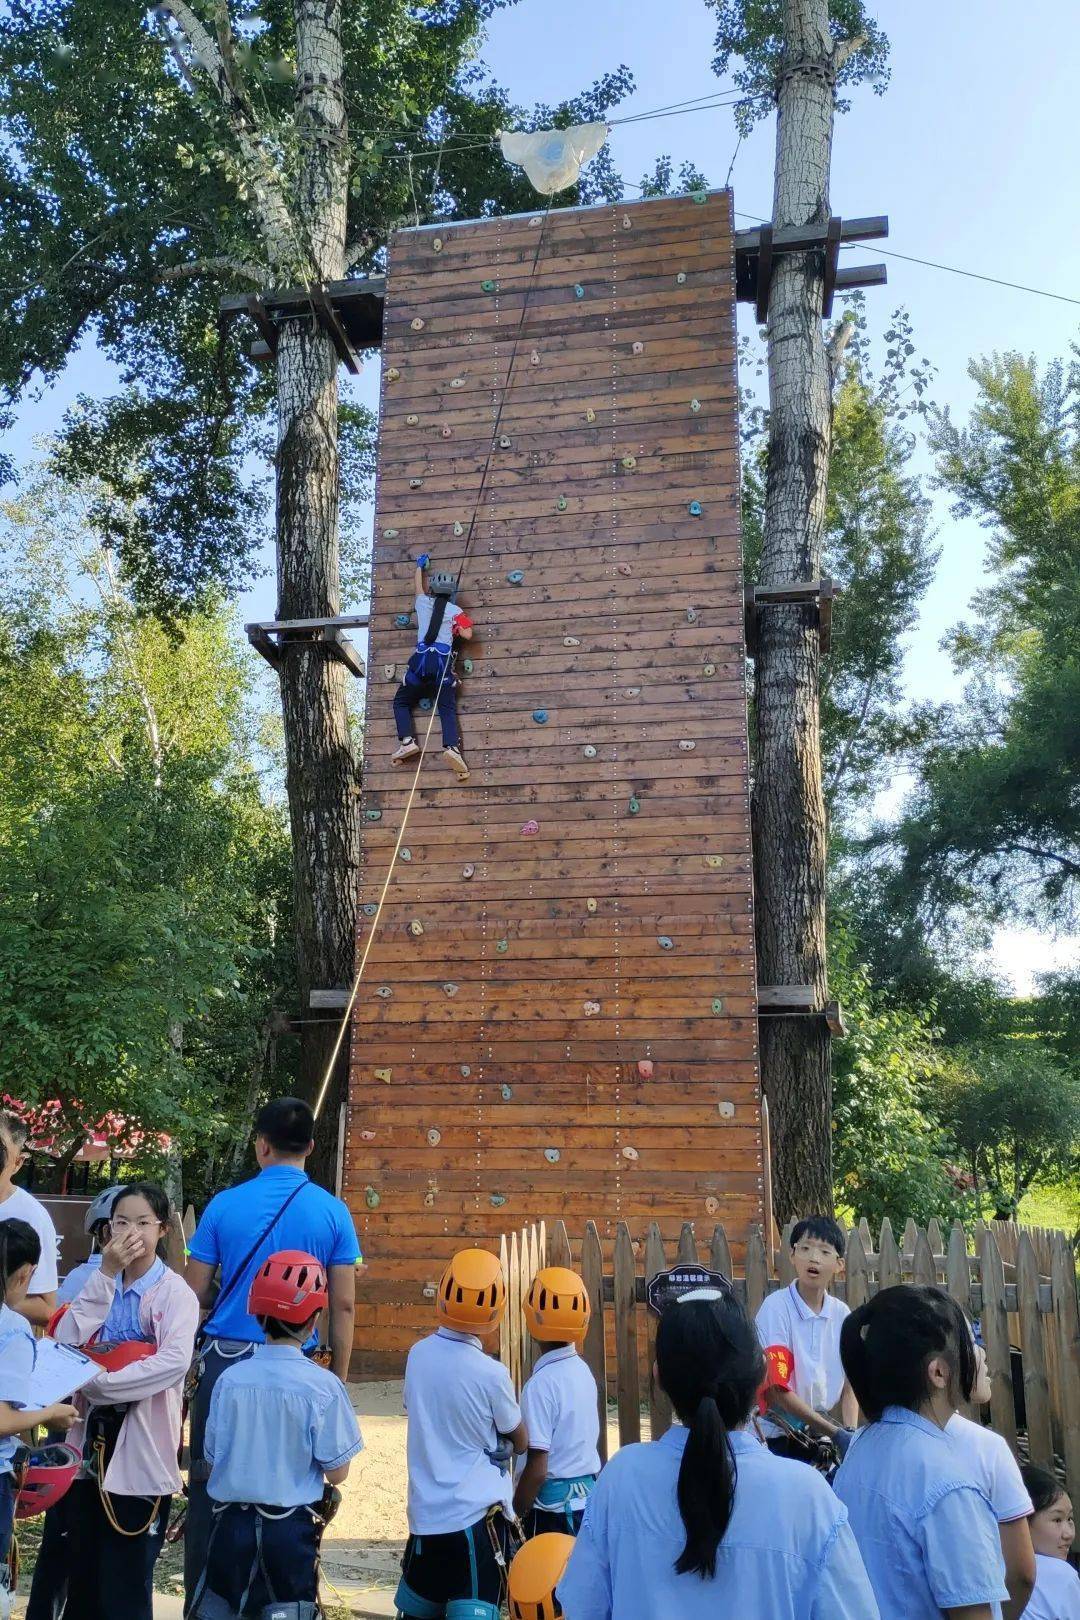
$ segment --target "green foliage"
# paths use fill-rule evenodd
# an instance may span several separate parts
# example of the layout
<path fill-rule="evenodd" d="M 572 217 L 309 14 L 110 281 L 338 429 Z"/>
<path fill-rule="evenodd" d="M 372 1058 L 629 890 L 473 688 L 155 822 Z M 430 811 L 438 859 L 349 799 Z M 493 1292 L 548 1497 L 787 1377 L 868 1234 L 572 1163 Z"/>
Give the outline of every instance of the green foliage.
<path fill-rule="evenodd" d="M 221 294 L 305 279 L 313 273 L 313 255 L 298 226 L 305 154 L 312 135 L 296 112 L 294 9 L 281 1 L 235 8 L 229 32 L 226 7 L 195 8 L 227 56 L 233 98 L 260 132 L 257 164 L 245 157 L 205 75 L 181 69 L 168 43 L 173 24 L 124 0 L 29 0 L 0 14 L 0 272 L 7 299 L 0 331 L 0 425 L 34 378 L 55 379 L 78 343 L 93 339 L 120 370 L 124 389 L 115 399 L 77 406 L 68 421 L 59 463 L 70 478 L 99 480 L 121 569 L 138 602 L 167 619 L 245 581 L 265 531 L 263 470 L 271 445 L 272 373 L 251 366 L 241 326 L 219 334 L 216 311 Z M 346 149 L 347 237 L 354 272 L 380 268 L 390 232 L 401 223 L 534 208 L 538 199 L 521 172 L 505 165 L 493 141 L 497 129 L 602 117 L 633 85 L 625 67 L 558 105 L 524 110 L 486 76 L 475 58 L 493 0 L 445 0 L 419 8 L 407 0 L 381 0 L 377 7 L 343 6 L 344 96 L 351 127 Z M 354 409 L 345 416 L 346 525 L 372 487 L 373 422 Z M 294 224 L 271 265 L 254 201 L 256 172 L 269 176 Z M 622 194 L 606 152 L 559 205 Z"/>
<path fill-rule="evenodd" d="M 117 1113 L 147 1132 L 166 1131 L 182 1149 L 209 1140 L 242 1112 L 253 1075 L 262 1083 L 263 1028 L 287 971 L 288 846 L 282 813 L 263 801 L 259 761 L 248 740 L 255 728 L 254 662 L 239 652 L 235 626 L 220 606 L 193 613 L 174 635 L 135 612 L 89 522 L 103 496 L 99 488 L 72 492 L 46 477 L 30 482 L 21 501 L 0 507 L 0 1089 L 29 1104 L 60 1101 L 60 1138 L 75 1141 L 83 1125 Z"/>
<path fill-rule="evenodd" d="M 944 1059 L 927 1016 L 895 1005 L 873 988 L 867 971 L 855 960 L 852 939 L 840 925 L 831 938 L 830 988 L 841 997 L 849 1035 L 834 1046 L 834 1171 L 837 1205 L 877 1225 L 887 1215 L 895 1225 L 913 1217 L 922 1224 L 932 1217 L 950 1220 L 965 1209 L 965 1179 L 951 1164 L 952 1143 L 935 1119 L 931 1108 Z"/>
<path fill-rule="evenodd" d="M 973 364 L 970 371 L 981 391 L 967 429 L 957 428 L 946 411 L 935 416 L 934 435 L 942 486 L 953 494 L 957 515 L 976 517 L 989 531 L 993 582 L 974 598 L 975 619 L 956 626 L 949 639 L 956 668 L 970 677 L 964 704 L 945 708 L 922 758 L 919 784 L 900 824 L 885 840 L 895 862 L 896 888 L 919 895 L 922 919 L 943 930 L 965 915 L 980 914 L 989 922 L 1014 915 L 1065 926 L 1076 918 L 1080 873 L 1080 481 L 1080 366 L 1052 365 L 1041 375 L 1033 360 L 1007 353 Z"/>
<path fill-rule="evenodd" d="M 724 78 L 736 58 L 743 64 L 733 75 L 735 85 L 747 98 L 735 113 L 740 132 L 747 135 L 755 122 L 771 113 L 775 105 L 776 87 L 784 56 L 783 24 L 785 0 L 706 0 L 717 15 L 716 54 L 712 63 L 715 74 Z M 889 43 L 861 0 L 827 0 L 829 31 L 833 43 L 864 36 L 866 43 L 843 63 L 837 78 L 838 88 L 869 81 L 877 94 L 883 94 L 889 79 Z M 840 100 L 837 107 L 846 111 L 847 102 Z"/>
<path fill-rule="evenodd" d="M 1064 1180 L 1075 1184 L 1080 1136 L 1080 1071 L 1062 1063 L 1044 1048 L 1029 1041 L 1015 1040 L 970 1051 L 966 1063 L 953 1065 L 938 1096 L 937 1109 L 977 1178 L 977 1196 L 992 1203 L 995 1219 L 1016 1219 L 1020 1204 L 1033 1185 Z"/>

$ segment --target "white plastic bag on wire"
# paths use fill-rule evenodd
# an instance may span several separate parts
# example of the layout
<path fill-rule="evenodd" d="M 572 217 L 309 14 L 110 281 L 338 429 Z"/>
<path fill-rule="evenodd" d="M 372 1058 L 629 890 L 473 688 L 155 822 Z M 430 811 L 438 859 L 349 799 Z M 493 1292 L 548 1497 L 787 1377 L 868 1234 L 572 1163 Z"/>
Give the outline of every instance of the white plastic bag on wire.
<path fill-rule="evenodd" d="M 595 122 L 562 129 L 549 129 L 526 133 L 500 132 L 501 151 L 506 161 L 524 168 L 531 183 L 537 191 L 545 195 L 551 195 L 572 185 L 578 180 L 581 168 L 599 152 L 608 135 L 608 126 L 603 122 Z"/>

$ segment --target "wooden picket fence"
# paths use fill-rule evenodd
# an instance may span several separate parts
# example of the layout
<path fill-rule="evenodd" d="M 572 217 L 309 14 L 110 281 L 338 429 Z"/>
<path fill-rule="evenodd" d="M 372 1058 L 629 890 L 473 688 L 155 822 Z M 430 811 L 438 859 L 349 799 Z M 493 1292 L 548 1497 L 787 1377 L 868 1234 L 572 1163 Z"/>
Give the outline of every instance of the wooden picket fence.
<path fill-rule="evenodd" d="M 875 1248 L 865 1220 L 847 1232 L 846 1269 L 835 1291 L 854 1307 L 884 1287 L 903 1282 L 942 1284 L 981 1325 L 991 1382 L 990 1423 L 1023 1458 L 1063 1473 L 1074 1501 L 1080 1491 L 1080 1313 L 1073 1248 L 1063 1232 L 981 1222 L 970 1235 L 958 1222 L 945 1236 L 935 1220 L 924 1229 L 909 1220 L 898 1243 L 889 1220 L 884 1221 Z M 646 1279 L 676 1262 L 700 1262 L 729 1276 L 751 1315 L 769 1292 L 791 1281 L 789 1226 L 774 1249 L 753 1226 L 744 1245 L 732 1246 L 720 1224 L 707 1239 L 686 1222 L 676 1242 L 665 1241 L 656 1222 L 635 1242 L 625 1221 L 618 1223 L 609 1262 L 594 1221 L 573 1241 L 561 1221 L 549 1227 L 541 1222 L 502 1237 L 500 1248 L 509 1294 L 499 1353 L 519 1389 L 539 1353 L 524 1330 L 521 1308 L 534 1273 L 544 1265 L 568 1265 L 581 1272 L 592 1301 L 592 1319 L 582 1352 L 597 1381 L 602 1455 L 607 1458 L 607 1400 L 615 1402 L 620 1445 L 640 1439 L 645 1405 L 649 1432 L 655 1438 L 671 1424 L 670 1406 L 651 1378 L 656 1320 L 643 1304 Z M 1014 1390 L 1014 1358 L 1020 1366 Z"/>

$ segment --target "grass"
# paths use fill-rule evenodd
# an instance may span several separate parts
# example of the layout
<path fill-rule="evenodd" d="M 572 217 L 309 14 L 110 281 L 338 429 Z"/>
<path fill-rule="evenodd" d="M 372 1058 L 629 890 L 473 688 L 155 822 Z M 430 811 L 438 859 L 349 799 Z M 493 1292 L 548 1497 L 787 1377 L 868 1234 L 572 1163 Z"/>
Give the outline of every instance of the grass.
<path fill-rule="evenodd" d="M 1080 1185 L 1066 1183 L 1058 1185 L 1034 1189 L 1026 1195 L 1020 1206 L 1020 1220 L 1024 1224 L 1062 1229 L 1070 1239 L 1080 1226 Z"/>

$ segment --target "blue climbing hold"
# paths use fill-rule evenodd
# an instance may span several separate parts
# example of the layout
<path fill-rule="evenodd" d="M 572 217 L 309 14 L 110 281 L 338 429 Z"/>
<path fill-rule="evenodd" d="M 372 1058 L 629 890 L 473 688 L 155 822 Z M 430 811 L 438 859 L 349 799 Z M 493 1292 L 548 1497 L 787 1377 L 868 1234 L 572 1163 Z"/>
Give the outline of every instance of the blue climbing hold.
<path fill-rule="evenodd" d="M 507 580 L 511 585 L 520 586 L 524 581 L 525 575 L 523 570 L 513 570 L 507 574 Z"/>
<path fill-rule="evenodd" d="M 505 1195 L 498 1193 L 492 1193 L 489 1201 L 492 1207 L 499 1208 L 506 1204 L 507 1199 Z"/>
<path fill-rule="evenodd" d="M 508 939 L 500 939 L 496 944 L 496 951 L 501 954 L 508 952 Z"/>
<path fill-rule="evenodd" d="M 689 514 L 696 517 L 702 515 L 702 506 L 700 502 L 695 500 L 690 502 L 688 508 Z"/>
<path fill-rule="evenodd" d="M 382 811 L 377 809 L 367 809 L 364 813 L 365 817 L 368 821 L 377 822 L 382 818 Z"/>
<path fill-rule="evenodd" d="M 532 712 L 532 718 L 534 722 L 541 725 L 547 723 L 548 717 L 548 712 L 543 709 L 537 709 Z"/>
<path fill-rule="evenodd" d="M 512 1087 L 508 1084 L 503 1084 L 500 1089 L 502 1100 L 511 1100 L 513 1094 Z"/>
<path fill-rule="evenodd" d="M 412 854 L 409 848 L 404 847 L 399 850 L 399 858 L 402 862 L 409 863 L 412 859 Z"/>
<path fill-rule="evenodd" d="M 635 796 L 631 796 L 628 806 L 629 813 L 632 815 L 637 815 L 641 808 L 639 799 Z"/>
<path fill-rule="evenodd" d="M 429 698 L 424 698 L 419 701 L 419 707 L 423 710 L 430 711 L 432 707 L 432 700 Z"/>
<path fill-rule="evenodd" d="M 472 658 L 464 658 L 462 665 L 463 674 L 472 674 L 474 666 Z"/>
<path fill-rule="evenodd" d="M 668 936 L 657 936 L 657 942 L 663 950 L 669 950 L 673 949 L 674 942 L 672 938 Z"/>
<path fill-rule="evenodd" d="M 395 616 L 395 626 L 398 628 L 407 628 L 411 623 L 411 614 L 406 613 L 402 613 Z"/>
<path fill-rule="evenodd" d="M 481 284 L 482 290 L 487 293 L 495 291 L 496 284 L 494 280 L 488 279 L 484 279 Z"/>
<path fill-rule="evenodd" d="M 373 903 L 365 903 L 362 907 L 362 911 L 365 916 L 373 916 L 377 914 L 378 910 L 377 904 Z"/>
<path fill-rule="evenodd" d="M 574 289 L 574 297 L 579 300 L 584 298 L 586 294 L 584 286 L 580 284 L 575 284 Z"/>

